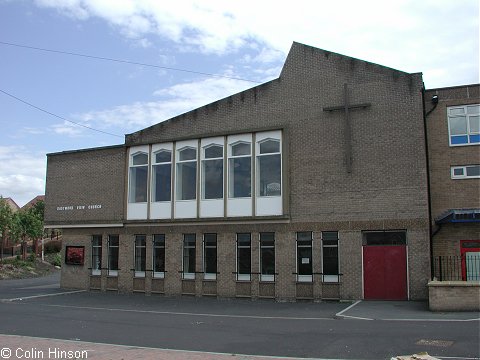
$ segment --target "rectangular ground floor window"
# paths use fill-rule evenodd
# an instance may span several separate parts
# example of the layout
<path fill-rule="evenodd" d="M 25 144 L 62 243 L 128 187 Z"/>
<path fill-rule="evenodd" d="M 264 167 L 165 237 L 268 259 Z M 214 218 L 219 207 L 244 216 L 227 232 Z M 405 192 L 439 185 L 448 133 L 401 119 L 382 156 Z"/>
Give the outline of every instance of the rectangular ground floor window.
<path fill-rule="evenodd" d="M 101 275 L 102 259 L 102 235 L 93 235 L 92 238 L 92 255 L 91 274 L 94 275 Z"/>
<path fill-rule="evenodd" d="M 155 234 L 153 237 L 153 278 L 164 278 L 165 274 L 165 234 Z"/>
<path fill-rule="evenodd" d="M 271 232 L 260 233 L 260 262 L 261 272 L 260 281 L 275 281 L 275 234 Z"/>
<path fill-rule="evenodd" d="M 118 270 L 119 248 L 119 235 L 109 235 L 108 240 L 108 276 L 118 276 Z"/>
<path fill-rule="evenodd" d="M 134 256 L 135 262 L 134 273 L 135 277 L 145 277 L 146 263 L 146 235 L 135 235 L 135 243 Z"/>
<path fill-rule="evenodd" d="M 297 244 L 297 281 L 302 282 L 312 282 L 313 280 L 312 248 L 312 232 L 297 232 L 296 236 Z"/>
<path fill-rule="evenodd" d="M 217 273 L 217 234 L 209 233 L 211 234 L 204 234 L 204 279 L 209 280 L 215 280 Z"/>
<path fill-rule="evenodd" d="M 183 279 L 195 279 L 196 257 L 196 234 L 184 234 L 183 255 Z"/>
<path fill-rule="evenodd" d="M 236 251 L 237 257 L 237 280 L 242 281 L 251 281 L 251 233 L 238 233 L 237 236 L 237 253 Z"/>
<path fill-rule="evenodd" d="M 339 270 L 338 247 L 338 232 L 334 231 L 330 231 L 326 232 L 322 232 L 322 282 L 339 282 Z"/>

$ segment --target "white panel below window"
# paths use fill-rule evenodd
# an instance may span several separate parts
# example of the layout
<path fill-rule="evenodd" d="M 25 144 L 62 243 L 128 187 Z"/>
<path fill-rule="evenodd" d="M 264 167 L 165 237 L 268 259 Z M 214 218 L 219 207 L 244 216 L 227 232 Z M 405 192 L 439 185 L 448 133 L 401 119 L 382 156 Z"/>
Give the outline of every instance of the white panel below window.
<path fill-rule="evenodd" d="M 277 197 L 258 197 L 256 200 L 256 216 L 282 215 L 283 203 L 282 196 Z"/>
<path fill-rule="evenodd" d="M 204 273 L 204 280 L 216 280 L 216 274 L 214 273 Z"/>
<path fill-rule="evenodd" d="M 250 198 L 238 198 L 234 199 L 228 199 L 227 206 L 227 217 L 231 217 L 252 216 L 252 199 Z"/>
<path fill-rule="evenodd" d="M 339 282 L 339 276 L 337 275 L 323 275 L 323 282 L 330 282 L 334 283 Z"/>
<path fill-rule="evenodd" d="M 170 200 L 165 202 L 154 202 L 150 204 L 150 218 L 153 219 L 170 219 L 171 217 L 171 204 Z"/>
<path fill-rule="evenodd" d="M 313 276 L 311 275 L 298 275 L 297 280 L 299 282 L 312 282 L 313 280 Z"/>
<path fill-rule="evenodd" d="M 224 202 L 223 198 L 218 200 L 201 200 L 200 205 L 200 217 L 223 217 L 224 215 Z"/>
<path fill-rule="evenodd" d="M 197 216 L 197 204 L 196 200 L 191 200 L 193 201 L 176 201 L 175 204 L 175 218 L 179 219 L 180 218 L 196 218 Z"/>
<path fill-rule="evenodd" d="M 128 203 L 127 206 L 127 219 L 130 220 L 143 220 L 147 219 L 147 203 Z"/>

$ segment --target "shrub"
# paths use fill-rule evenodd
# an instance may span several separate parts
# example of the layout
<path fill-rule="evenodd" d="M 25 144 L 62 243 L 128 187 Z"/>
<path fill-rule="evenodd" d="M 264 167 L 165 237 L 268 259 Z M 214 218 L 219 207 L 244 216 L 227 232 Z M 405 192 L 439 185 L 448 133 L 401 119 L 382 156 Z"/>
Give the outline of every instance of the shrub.
<path fill-rule="evenodd" d="M 27 261 L 31 262 L 35 262 L 36 258 L 36 255 L 32 253 L 33 254 L 31 254 L 27 257 Z"/>
<path fill-rule="evenodd" d="M 44 252 L 48 254 L 49 253 L 57 253 L 61 251 L 62 245 L 61 240 L 53 240 L 44 244 Z"/>
<path fill-rule="evenodd" d="M 61 267 L 62 261 L 62 259 L 60 253 L 56 253 L 53 258 L 51 264 L 55 266 Z"/>

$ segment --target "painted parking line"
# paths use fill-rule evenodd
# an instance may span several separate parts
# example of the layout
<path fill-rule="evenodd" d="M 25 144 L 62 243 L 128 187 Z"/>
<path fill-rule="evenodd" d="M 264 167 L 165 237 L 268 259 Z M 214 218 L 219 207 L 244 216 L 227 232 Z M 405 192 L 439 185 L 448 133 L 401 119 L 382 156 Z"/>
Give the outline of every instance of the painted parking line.
<path fill-rule="evenodd" d="M 55 307 L 85 310 L 118 312 L 137 313 L 149 314 L 168 315 L 191 316 L 211 317 L 232 318 L 262 319 L 281 320 L 312 320 L 317 321 L 322 320 L 336 320 L 332 318 L 318 317 L 311 317 L 267 316 L 248 315 L 228 314 L 199 313 L 189 312 L 158 311 L 154 310 L 123 309 L 121 308 L 92 307 L 88 306 L 59 305 L 51 304 L 40 304 L 39 306 Z"/>
<path fill-rule="evenodd" d="M 0 299 L 0 302 L 12 302 L 26 300 L 39 298 L 56 296 L 63 295 L 85 292 L 87 290 L 76 290 L 72 291 L 62 292 L 59 293 L 43 294 L 28 296 L 18 297 L 14 298 Z"/>
<path fill-rule="evenodd" d="M 344 313 L 350 310 L 361 302 L 361 300 L 359 300 L 354 303 L 336 314 L 335 313 L 335 317 L 338 317 L 351 319 L 364 320 L 373 321 L 374 319 L 364 317 L 352 316 L 348 315 L 344 315 Z"/>

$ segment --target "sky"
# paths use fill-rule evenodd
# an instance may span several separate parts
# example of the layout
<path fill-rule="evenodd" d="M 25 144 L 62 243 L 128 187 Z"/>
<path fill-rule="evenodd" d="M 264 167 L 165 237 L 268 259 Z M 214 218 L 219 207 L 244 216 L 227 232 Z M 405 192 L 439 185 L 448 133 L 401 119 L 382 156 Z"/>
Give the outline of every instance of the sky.
<path fill-rule="evenodd" d="M 479 2 L 475 0 L 364 0 L 340 1 L 300 0 L 283 2 L 276 0 L 209 1 L 181 0 L 171 1 L 149 0 L 0 0 L 0 196 L 13 198 L 21 206 L 45 190 L 46 154 L 70 150 L 121 144 L 128 134 L 278 77 L 290 47 L 294 41 L 408 72 L 422 72 L 427 89 L 479 83 Z"/>

